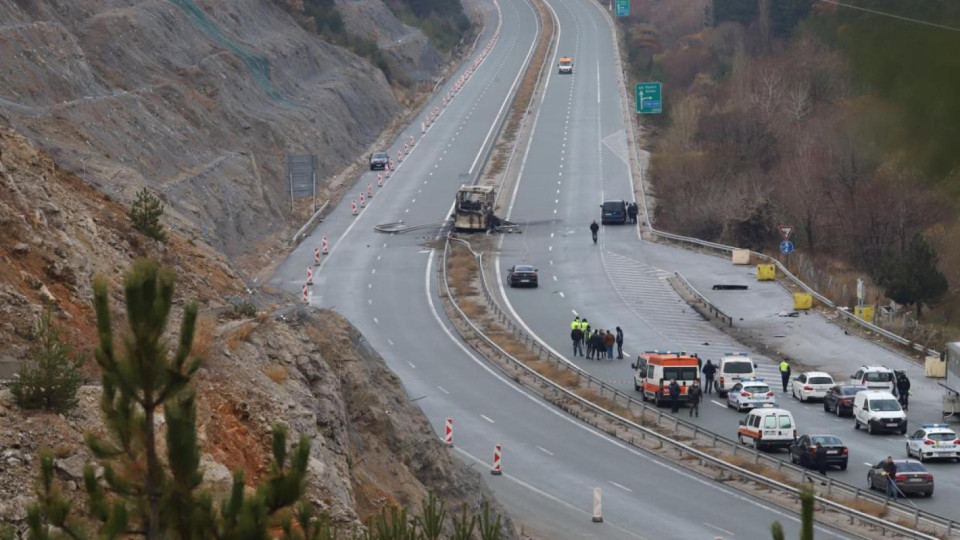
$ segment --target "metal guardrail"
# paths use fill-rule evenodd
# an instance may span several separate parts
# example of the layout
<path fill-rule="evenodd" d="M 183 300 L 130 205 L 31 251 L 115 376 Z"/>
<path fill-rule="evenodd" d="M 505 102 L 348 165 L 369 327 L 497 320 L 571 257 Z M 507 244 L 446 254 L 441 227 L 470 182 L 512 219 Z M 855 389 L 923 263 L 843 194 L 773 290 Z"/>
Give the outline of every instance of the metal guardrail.
<path fill-rule="evenodd" d="M 327 207 L 329 203 L 329 200 L 326 200 L 321 206 L 308 220 L 294 235 L 291 240 L 291 244 L 296 244 L 300 238 L 305 232 L 313 223 L 315 219 L 319 217 L 324 211 Z"/>
<path fill-rule="evenodd" d="M 674 282 L 684 289 L 689 295 L 693 297 L 696 303 L 699 304 L 710 313 L 719 319 L 725 322 L 732 327 L 733 325 L 733 318 L 718 308 L 712 303 L 701 293 L 679 272 L 675 272 L 674 278 Z"/>
<path fill-rule="evenodd" d="M 731 450 L 734 456 L 741 455 L 752 457 L 755 464 L 762 464 L 804 478 L 812 479 L 827 486 L 827 494 L 834 494 L 857 500 L 865 500 L 884 507 L 897 514 L 897 519 L 913 521 L 914 527 L 923 526 L 951 536 L 958 525 L 951 519 L 894 502 L 865 490 L 813 472 L 784 460 L 741 445 L 736 442 L 667 413 L 624 392 L 583 370 L 565 358 L 555 355 L 536 338 L 530 335 L 505 312 L 488 287 L 481 254 L 474 252 L 468 241 L 448 237 L 444 250 L 442 264 L 443 286 L 454 307 L 482 340 L 524 371 L 570 398 L 609 418 L 634 428 L 719 467 L 745 476 L 766 486 L 794 494 L 798 493 L 797 489 L 736 466 L 639 425 L 587 400 L 544 377 L 515 358 L 486 336 L 460 309 L 450 292 L 446 279 L 446 262 L 450 241 L 461 242 L 478 260 L 481 290 L 497 322 L 505 326 L 538 356 L 552 362 L 557 368 L 568 369 L 578 375 L 578 382 L 585 382 L 587 389 L 596 386 L 600 398 L 608 397 L 617 405 L 623 404 L 627 410 L 639 409 L 642 418 L 652 414 L 658 427 L 664 423 L 679 433 L 681 428 L 690 432 L 695 440 L 701 438 L 706 439 L 712 447 L 722 446 Z M 886 520 L 869 515 L 819 496 L 817 500 L 830 508 L 875 526 L 914 538 L 933 538 L 927 535 Z"/>

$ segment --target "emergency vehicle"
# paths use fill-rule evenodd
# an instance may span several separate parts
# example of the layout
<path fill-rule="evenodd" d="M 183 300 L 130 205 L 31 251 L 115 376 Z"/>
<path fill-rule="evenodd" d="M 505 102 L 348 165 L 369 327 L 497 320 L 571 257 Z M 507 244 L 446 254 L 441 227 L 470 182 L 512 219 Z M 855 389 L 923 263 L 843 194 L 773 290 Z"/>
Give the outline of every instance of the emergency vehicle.
<path fill-rule="evenodd" d="M 634 379 L 635 389 L 642 393 L 643 401 L 652 400 L 658 407 L 663 402 L 669 400 L 668 386 L 673 379 L 681 386 L 680 401 L 686 402 L 688 398 L 687 389 L 700 379 L 699 359 L 684 352 L 656 351 L 648 351 L 639 355 L 637 361 L 630 366 L 635 370 Z"/>
<path fill-rule="evenodd" d="M 562 57 L 559 59 L 558 70 L 558 74 L 573 74 L 573 65 L 572 58 L 568 57 Z"/>
<path fill-rule="evenodd" d="M 770 388 L 765 382 L 763 378 L 754 378 L 742 380 L 735 385 L 733 387 L 728 394 L 727 401 L 727 406 L 736 408 L 738 412 L 759 407 L 770 408 L 776 407 L 774 392 Z"/>
<path fill-rule="evenodd" d="M 745 353 L 726 353 L 721 357 L 716 374 L 717 378 L 715 385 L 716 391 L 720 397 L 726 397 L 731 388 L 742 380 L 750 379 L 756 376 L 755 371 L 755 366 L 751 358 Z"/>
<path fill-rule="evenodd" d="M 922 462 L 927 459 L 940 458 L 960 460 L 960 441 L 954 431 L 950 430 L 946 424 L 936 423 L 932 424 L 922 424 L 922 428 L 914 433 L 907 439 L 906 448 L 907 458 L 915 456 Z"/>
<path fill-rule="evenodd" d="M 785 448 L 791 446 L 797 438 L 797 432 L 796 425 L 791 413 L 787 410 L 774 408 L 753 409 L 747 417 L 739 422 L 738 437 L 740 444 L 753 446 L 758 449 L 765 448 Z"/>

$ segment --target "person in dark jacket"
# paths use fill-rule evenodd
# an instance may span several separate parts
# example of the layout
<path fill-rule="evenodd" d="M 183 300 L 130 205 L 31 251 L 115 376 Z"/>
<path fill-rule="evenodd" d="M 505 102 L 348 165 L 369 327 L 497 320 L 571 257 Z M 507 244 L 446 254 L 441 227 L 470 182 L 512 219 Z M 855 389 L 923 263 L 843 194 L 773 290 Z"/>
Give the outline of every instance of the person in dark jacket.
<path fill-rule="evenodd" d="M 713 392 L 714 386 L 714 377 L 717 370 L 716 366 L 708 359 L 706 363 L 702 369 L 702 374 L 704 375 L 706 388 L 705 391 L 709 394 Z"/>
<path fill-rule="evenodd" d="M 703 393 L 698 380 L 694 380 L 693 384 L 688 390 L 688 399 L 690 406 L 690 416 L 694 416 L 699 417 L 699 405 L 703 395 Z"/>
<path fill-rule="evenodd" d="M 617 347 L 617 359 L 623 359 L 623 353 L 622 348 L 624 339 L 624 335 L 621 327 L 617 326 L 616 329 L 616 334 L 615 338 Z"/>
<path fill-rule="evenodd" d="M 818 472 L 822 475 L 826 475 L 827 461 L 826 449 L 824 449 L 821 442 L 817 442 L 815 446 L 814 460 L 814 464 Z"/>
<path fill-rule="evenodd" d="M 598 232 L 600 227 L 599 226 L 595 220 L 594 220 L 590 226 L 590 230 L 592 234 L 592 238 L 595 245 L 596 244 L 598 239 Z"/>
<path fill-rule="evenodd" d="M 898 395 L 898 399 L 902 407 L 906 411 L 908 408 L 908 403 L 911 384 L 904 370 L 895 370 L 896 378 L 896 386 Z"/>
<path fill-rule="evenodd" d="M 603 359 L 605 355 L 605 335 L 603 329 L 598 329 L 595 333 L 593 338 L 594 340 L 594 359 L 597 360 Z"/>
<path fill-rule="evenodd" d="M 630 203 L 628 206 L 628 214 L 630 223 L 635 224 L 637 223 L 638 207 L 636 203 Z"/>
<path fill-rule="evenodd" d="M 671 379 L 671 381 L 668 387 L 668 392 L 670 400 L 671 412 L 674 413 L 679 413 L 679 401 L 681 393 L 681 388 L 675 379 Z"/>
<path fill-rule="evenodd" d="M 585 338 L 588 344 L 588 350 L 587 359 L 598 359 L 601 352 L 598 348 L 597 337 L 598 330 L 595 330 L 591 333 L 587 335 L 589 336 Z"/>
<path fill-rule="evenodd" d="M 608 329 L 603 337 L 604 341 L 604 345 L 606 350 L 608 360 L 613 358 L 613 348 L 616 341 L 615 337 Z"/>
<path fill-rule="evenodd" d="M 579 322 L 578 325 L 571 330 L 571 338 L 573 342 L 573 355 L 576 356 L 579 354 L 582 358 L 583 354 L 583 349 L 582 345 L 583 337 L 583 333 L 579 326 Z"/>
<path fill-rule="evenodd" d="M 895 501 L 897 500 L 897 494 L 899 490 L 896 484 L 897 466 L 893 460 L 892 456 L 888 456 L 886 461 L 884 464 L 884 470 L 887 482 L 886 483 L 886 496 Z"/>
<path fill-rule="evenodd" d="M 593 343 L 592 334 L 588 328 L 583 334 L 583 339 L 584 345 L 586 349 L 586 359 L 593 359 Z"/>

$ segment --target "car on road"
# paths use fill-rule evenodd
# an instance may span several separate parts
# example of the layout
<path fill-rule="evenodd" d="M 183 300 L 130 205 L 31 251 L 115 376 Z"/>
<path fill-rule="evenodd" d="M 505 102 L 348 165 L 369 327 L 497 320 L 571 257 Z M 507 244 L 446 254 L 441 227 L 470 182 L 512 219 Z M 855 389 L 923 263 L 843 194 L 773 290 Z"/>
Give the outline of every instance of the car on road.
<path fill-rule="evenodd" d="M 891 393 L 884 391 L 867 390 L 856 394 L 854 400 L 853 412 L 855 429 L 859 430 L 861 426 L 865 426 L 869 434 L 873 434 L 883 431 L 894 432 L 899 431 L 902 435 L 907 433 L 907 417 L 897 399 Z"/>
<path fill-rule="evenodd" d="M 823 401 L 824 412 L 835 412 L 837 416 L 852 415 L 855 395 L 860 392 L 868 389 L 864 386 L 844 384 L 831 387 L 827 392 Z"/>
<path fill-rule="evenodd" d="M 510 287 L 538 287 L 538 270 L 532 266 L 526 265 L 516 265 L 509 268 L 507 279 Z"/>
<path fill-rule="evenodd" d="M 733 386 L 727 396 L 727 406 L 735 408 L 739 412 L 760 407 L 761 408 L 776 408 L 774 393 L 761 377 L 752 379 L 743 380 Z"/>
<path fill-rule="evenodd" d="M 787 410 L 776 408 L 762 408 L 752 410 L 747 417 L 739 422 L 738 435 L 738 440 L 740 444 L 753 446 L 758 449 L 787 448 L 797 439 L 797 431 L 796 424 L 791 413 Z"/>
<path fill-rule="evenodd" d="M 802 373 L 791 381 L 791 392 L 793 396 L 801 402 L 805 402 L 811 399 L 823 399 L 829 389 L 835 385 L 835 383 L 832 376 L 824 372 L 811 371 Z"/>
<path fill-rule="evenodd" d="M 745 353 L 726 353 L 721 358 L 717 369 L 716 376 L 715 389 L 720 397 L 726 397 L 731 388 L 742 380 L 755 378 L 755 366 L 751 358 Z"/>
<path fill-rule="evenodd" d="M 895 481 L 897 488 L 904 494 L 914 494 L 919 493 L 927 497 L 932 496 L 934 489 L 934 477 L 920 462 L 910 459 L 904 460 L 894 460 L 897 470 Z M 882 491 L 886 489 L 887 476 L 884 467 L 885 461 L 881 461 L 868 470 L 867 481 L 869 489 L 877 489 Z"/>
<path fill-rule="evenodd" d="M 614 223 L 619 224 L 626 224 L 628 219 L 627 205 L 625 201 L 621 200 L 617 201 L 605 201 L 601 206 L 601 220 L 602 224 L 610 224 Z"/>
<path fill-rule="evenodd" d="M 572 58 L 568 57 L 560 57 L 558 65 L 558 74 L 573 74 L 573 63 Z"/>
<path fill-rule="evenodd" d="M 831 435 L 803 435 L 790 446 L 790 457 L 792 462 L 808 468 L 815 467 L 817 446 L 818 441 L 826 455 L 826 466 L 836 466 L 843 470 L 847 469 L 849 454 L 849 450 L 838 437 Z"/>
<path fill-rule="evenodd" d="M 866 386 L 869 390 L 882 390 L 890 392 L 894 392 L 895 380 L 893 371 L 883 366 L 863 366 L 851 377 L 851 384 Z"/>
<path fill-rule="evenodd" d="M 382 153 L 373 153 L 370 159 L 370 170 L 381 170 L 385 169 L 388 163 L 389 159 L 389 154 L 380 152 Z"/>
<path fill-rule="evenodd" d="M 908 437 L 906 445 L 907 458 L 915 456 L 922 462 L 928 459 L 952 459 L 960 461 L 960 440 L 955 433 L 946 424 L 936 423 L 932 424 L 923 424 L 921 428 Z"/>

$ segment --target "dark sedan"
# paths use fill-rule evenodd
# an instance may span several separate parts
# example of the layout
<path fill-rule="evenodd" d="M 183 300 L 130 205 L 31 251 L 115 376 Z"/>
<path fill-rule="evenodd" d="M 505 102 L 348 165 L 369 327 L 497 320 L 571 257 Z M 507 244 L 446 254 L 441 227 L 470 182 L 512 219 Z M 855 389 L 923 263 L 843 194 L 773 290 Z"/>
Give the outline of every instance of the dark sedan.
<path fill-rule="evenodd" d="M 792 444 L 789 449 L 791 461 L 804 467 L 811 468 L 816 468 L 816 443 L 821 443 L 821 451 L 825 452 L 827 466 L 836 466 L 843 470 L 847 469 L 849 453 L 848 449 L 838 437 L 827 435 L 803 435 Z"/>
<path fill-rule="evenodd" d="M 867 390 L 867 386 L 853 385 L 836 385 L 828 390 L 824 398 L 823 407 L 825 412 L 834 412 L 839 416 L 851 416 L 852 414 L 855 395 L 859 392 Z"/>
<path fill-rule="evenodd" d="M 509 268 L 507 280 L 510 287 L 518 287 L 522 286 L 533 287 L 538 287 L 538 271 L 533 266 L 525 265 L 516 265 Z"/>
<path fill-rule="evenodd" d="M 389 159 L 389 155 L 386 153 L 374 153 L 370 159 L 370 170 L 385 169 L 388 163 Z"/>
<path fill-rule="evenodd" d="M 913 494 L 918 493 L 930 497 L 934 491 L 934 478 L 921 463 L 915 460 L 894 460 L 897 470 L 895 480 L 897 487 L 902 494 Z M 885 491 L 887 479 L 884 468 L 885 461 L 881 461 L 872 467 L 868 473 L 867 479 L 869 488 Z"/>

